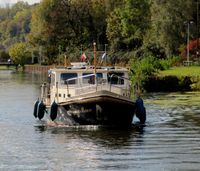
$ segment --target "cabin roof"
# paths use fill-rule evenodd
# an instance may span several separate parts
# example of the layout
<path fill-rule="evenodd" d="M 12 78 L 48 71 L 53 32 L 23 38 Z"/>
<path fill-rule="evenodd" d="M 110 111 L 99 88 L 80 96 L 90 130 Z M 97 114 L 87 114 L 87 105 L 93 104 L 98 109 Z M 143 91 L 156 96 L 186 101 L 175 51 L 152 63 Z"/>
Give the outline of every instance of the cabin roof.
<path fill-rule="evenodd" d="M 63 73 L 61 72 L 93 72 L 94 70 L 94 66 L 90 65 L 86 65 L 88 64 L 84 62 L 77 62 L 75 63 L 71 63 L 71 66 L 64 68 L 66 67 L 58 68 L 53 68 L 49 70 L 51 71 Z M 109 72 L 107 71 L 114 72 L 127 72 L 128 70 L 128 69 L 124 67 L 112 66 L 113 67 L 109 66 L 97 66 L 96 69 L 97 72 Z"/>

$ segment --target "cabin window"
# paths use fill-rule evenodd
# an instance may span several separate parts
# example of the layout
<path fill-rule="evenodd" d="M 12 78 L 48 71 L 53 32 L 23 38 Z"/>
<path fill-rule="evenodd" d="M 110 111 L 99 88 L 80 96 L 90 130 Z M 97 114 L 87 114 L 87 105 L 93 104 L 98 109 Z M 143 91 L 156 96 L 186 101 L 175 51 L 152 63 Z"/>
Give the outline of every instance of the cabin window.
<path fill-rule="evenodd" d="M 77 77 L 77 73 L 61 73 L 61 83 L 64 84 L 76 84 L 77 83 L 77 79 L 72 79 Z M 71 79 L 73 80 L 68 80 Z"/>
<path fill-rule="evenodd" d="M 83 77 L 83 83 L 85 84 L 89 84 L 87 83 L 91 84 L 94 84 L 95 82 L 94 78 L 95 79 L 94 75 L 92 75 L 93 73 L 84 73 L 81 75 L 86 77 Z M 96 73 L 97 77 L 97 78 L 98 83 L 100 79 L 101 81 L 103 77 L 103 74 L 101 73 Z M 88 78 L 87 76 L 88 74 Z"/>
<path fill-rule="evenodd" d="M 108 82 L 112 84 L 114 84 L 123 85 L 124 83 L 124 73 L 119 73 L 111 72 L 109 73 L 108 74 Z"/>

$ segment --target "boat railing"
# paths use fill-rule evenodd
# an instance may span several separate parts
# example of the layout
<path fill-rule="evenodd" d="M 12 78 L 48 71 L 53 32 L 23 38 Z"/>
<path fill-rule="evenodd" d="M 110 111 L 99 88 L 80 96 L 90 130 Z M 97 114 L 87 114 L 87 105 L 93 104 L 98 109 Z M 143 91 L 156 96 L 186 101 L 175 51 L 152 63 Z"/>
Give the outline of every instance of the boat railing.
<path fill-rule="evenodd" d="M 44 82 L 41 86 L 41 97 L 40 98 L 47 104 L 51 103 L 50 102 L 50 87 L 49 83 Z"/>
<path fill-rule="evenodd" d="M 131 82 L 128 78 L 124 77 L 114 74 L 113 73 L 110 77 L 110 90 L 112 93 L 112 89 L 116 87 L 117 87 L 124 90 L 123 93 L 123 95 L 128 96 L 130 99 L 131 95 Z M 117 78 L 116 84 L 112 84 L 113 78 Z M 123 87 L 125 86 L 118 86 L 124 83 L 125 81 L 125 79 L 127 83 L 125 85 L 127 86 Z"/>
<path fill-rule="evenodd" d="M 75 91 L 75 95 L 79 95 L 84 94 L 89 92 L 93 92 L 102 90 L 106 90 L 112 92 L 114 92 L 121 95 L 129 97 L 131 96 L 130 86 L 130 82 L 127 78 L 119 76 L 115 74 L 112 74 L 110 77 L 110 81 L 107 80 L 94 74 L 90 74 L 86 75 L 73 78 L 67 79 L 65 82 L 67 89 L 67 93 L 70 98 L 70 91 L 71 85 L 70 87 L 70 82 L 74 81 L 78 83 L 76 87 L 72 86 Z M 112 83 L 113 78 L 117 78 L 117 82 L 116 84 L 112 84 L 113 82 Z M 88 82 L 85 82 L 84 84 L 83 79 Z M 121 84 L 125 82 L 126 79 L 126 84 Z"/>
<path fill-rule="evenodd" d="M 69 83 L 75 81 L 77 84 L 78 85 L 74 87 L 73 85 L 73 89 L 75 89 L 76 93 L 77 92 L 76 90 L 79 89 L 83 90 L 83 88 L 87 87 L 91 87 L 90 88 L 89 90 L 92 90 L 90 89 L 96 85 L 92 83 L 95 82 L 91 79 L 91 84 L 90 82 L 89 86 L 88 86 L 88 82 L 87 84 L 84 84 L 80 81 L 85 78 L 92 78 L 96 75 L 94 74 L 90 74 L 82 76 L 71 78 L 66 80 L 65 83 L 67 87 L 67 93 L 70 98 L 70 86 L 71 84 Z M 83 94 L 83 91 L 82 92 Z"/>

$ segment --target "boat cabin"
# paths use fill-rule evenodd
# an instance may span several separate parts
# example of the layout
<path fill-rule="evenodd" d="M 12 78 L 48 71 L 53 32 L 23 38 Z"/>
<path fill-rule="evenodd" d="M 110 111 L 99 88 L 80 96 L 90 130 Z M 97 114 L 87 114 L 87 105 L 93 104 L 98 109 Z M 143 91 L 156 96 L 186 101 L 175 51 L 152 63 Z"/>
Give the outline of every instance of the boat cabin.
<path fill-rule="evenodd" d="M 123 96 L 130 97 L 130 82 L 128 79 L 128 71 L 126 68 L 116 67 L 97 67 L 95 71 L 94 66 L 89 66 L 85 63 L 81 62 L 82 63 L 71 63 L 72 66 L 67 68 L 55 68 L 49 70 L 49 82 L 48 86 L 46 85 L 42 85 L 42 99 L 47 102 L 45 103 L 50 105 L 54 100 L 58 103 L 60 102 L 64 102 L 68 99 L 72 97 L 83 95 L 87 93 L 104 90 L 114 92 L 118 94 Z"/>

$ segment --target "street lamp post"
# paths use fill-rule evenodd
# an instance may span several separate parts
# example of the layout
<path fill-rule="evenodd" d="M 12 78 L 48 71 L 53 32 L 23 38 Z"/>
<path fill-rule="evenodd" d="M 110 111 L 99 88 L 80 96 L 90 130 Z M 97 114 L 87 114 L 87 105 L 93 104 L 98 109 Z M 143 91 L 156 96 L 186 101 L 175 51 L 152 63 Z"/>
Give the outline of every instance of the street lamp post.
<path fill-rule="evenodd" d="M 193 21 L 186 21 L 185 23 L 187 26 L 187 63 L 188 65 L 190 61 L 189 58 L 189 54 L 190 56 L 189 52 L 189 48 L 190 34 L 190 25 L 193 24 Z"/>

